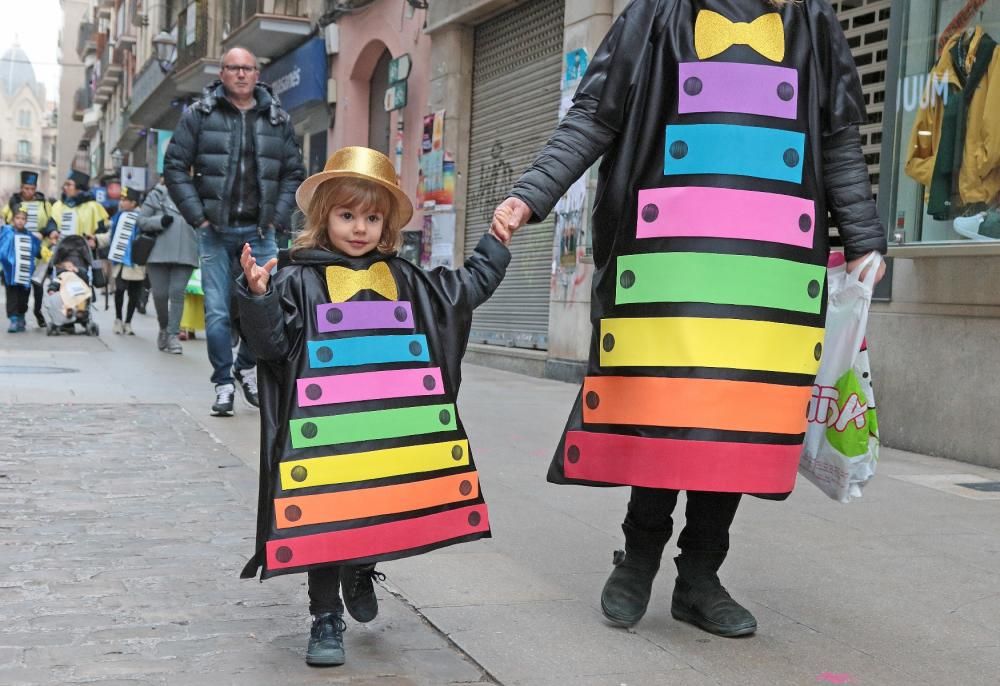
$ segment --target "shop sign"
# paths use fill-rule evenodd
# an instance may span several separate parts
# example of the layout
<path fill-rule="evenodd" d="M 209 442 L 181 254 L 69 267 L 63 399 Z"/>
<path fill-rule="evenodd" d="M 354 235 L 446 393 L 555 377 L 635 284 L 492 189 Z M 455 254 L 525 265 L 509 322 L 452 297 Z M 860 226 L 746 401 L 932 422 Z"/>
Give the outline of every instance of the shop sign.
<path fill-rule="evenodd" d="M 279 97 L 282 107 L 289 112 L 308 104 L 316 102 L 326 103 L 327 87 L 327 60 L 325 42 L 323 38 L 313 38 L 295 50 L 265 67 L 262 73 L 262 80 L 270 85 L 275 95 Z"/>
<path fill-rule="evenodd" d="M 405 107 L 407 103 L 407 82 L 403 81 L 390 86 L 385 93 L 384 103 L 385 111 L 388 112 L 401 109 Z"/>
<path fill-rule="evenodd" d="M 389 63 L 389 76 L 388 80 L 390 84 L 395 84 L 398 82 L 407 80 L 411 70 L 411 60 L 409 54 L 405 54 L 393 60 Z"/>

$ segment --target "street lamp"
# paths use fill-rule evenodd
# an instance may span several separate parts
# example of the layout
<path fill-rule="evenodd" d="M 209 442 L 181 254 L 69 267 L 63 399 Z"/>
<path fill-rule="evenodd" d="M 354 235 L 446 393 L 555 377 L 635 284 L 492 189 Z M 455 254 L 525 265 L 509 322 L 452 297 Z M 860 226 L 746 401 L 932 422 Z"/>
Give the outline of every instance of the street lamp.
<path fill-rule="evenodd" d="M 164 74 L 169 73 L 173 68 L 176 61 L 176 54 L 177 42 L 175 38 L 165 31 L 161 31 L 151 41 L 155 51 L 158 64 L 161 70 Z"/>

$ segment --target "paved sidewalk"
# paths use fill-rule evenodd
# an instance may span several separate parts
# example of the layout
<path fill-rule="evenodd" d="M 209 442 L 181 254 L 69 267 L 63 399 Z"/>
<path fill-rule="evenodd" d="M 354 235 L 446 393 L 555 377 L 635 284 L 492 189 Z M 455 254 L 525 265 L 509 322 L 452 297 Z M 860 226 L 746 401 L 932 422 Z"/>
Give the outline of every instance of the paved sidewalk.
<path fill-rule="evenodd" d="M 387 686 L 490 683 L 482 672 L 401 601 L 382 591 L 382 615 L 369 625 L 350 624 L 346 637 L 349 661 L 345 667 L 327 670 L 306 668 L 302 659 L 309 625 L 303 576 L 297 575 L 258 583 L 237 577 L 253 546 L 256 475 L 200 428 L 184 410 L 172 405 L 21 405 L 3 407 L 4 444 L 0 461 L 0 684 L 65 684 L 88 683 L 197 685 L 376 684 Z"/>

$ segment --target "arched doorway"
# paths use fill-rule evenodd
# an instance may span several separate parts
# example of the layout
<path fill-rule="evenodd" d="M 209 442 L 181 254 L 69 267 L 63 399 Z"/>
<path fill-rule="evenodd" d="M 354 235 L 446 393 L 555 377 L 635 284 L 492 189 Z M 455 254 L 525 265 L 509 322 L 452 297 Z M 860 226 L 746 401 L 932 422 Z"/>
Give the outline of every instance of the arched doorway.
<path fill-rule="evenodd" d="M 390 141 L 391 137 L 389 112 L 385 112 L 384 101 L 385 94 L 389 86 L 389 65 L 392 59 L 391 53 L 386 48 L 378 58 L 370 80 L 369 105 L 369 122 L 368 147 L 382 152 L 388 156 L 390 152 Z"/>

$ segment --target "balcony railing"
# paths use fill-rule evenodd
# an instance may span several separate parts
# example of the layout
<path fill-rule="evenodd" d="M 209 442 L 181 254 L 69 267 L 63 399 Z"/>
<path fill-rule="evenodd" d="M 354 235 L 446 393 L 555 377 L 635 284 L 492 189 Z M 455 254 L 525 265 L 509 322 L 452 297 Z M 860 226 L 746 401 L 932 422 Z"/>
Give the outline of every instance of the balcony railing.
<path fill-rule="evenodd" d="M 306 0 L 232 0 L 230 4 L 229 17 L 228 16 L 230 30 L 235 31 L 254 16 L 260 14 L 290 17 L 303 17 L 307 16 Z"/>
<path fill-rule="evenodd" d="M 82 86 L 75 91 L 74 96 L 74 104 L 72 116 L 74 121 L 82 121 L 84 114 L 93 104 L 93 94 L 89 86 Z"/>
<path fill-rule="evenodd" d="M 36 157 L 29 154 L 25 155 L 14 153 L 0 156 L 0 163 L 15 164 L 37 167 L 48 167 L 50 163 L 48 159 Z"/>
<path fill-rule="evenodd" d="M 204 0 L 196 0 L 185 7 L 180 13 L 177 26 L 178 36 L 176 69 L 181 70 L 199 60 L 208 56 L 208 3 Z"/>
<path fill-rule="evenodd" d="M 76 51 L 81 60 L 90 52 L 96 50 L 96 36 L 97 26 L 89 22 L 85 22 L 79 25 L 77 45 Z"/>

